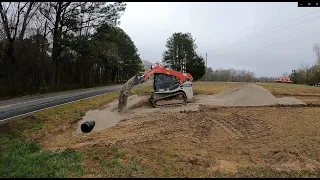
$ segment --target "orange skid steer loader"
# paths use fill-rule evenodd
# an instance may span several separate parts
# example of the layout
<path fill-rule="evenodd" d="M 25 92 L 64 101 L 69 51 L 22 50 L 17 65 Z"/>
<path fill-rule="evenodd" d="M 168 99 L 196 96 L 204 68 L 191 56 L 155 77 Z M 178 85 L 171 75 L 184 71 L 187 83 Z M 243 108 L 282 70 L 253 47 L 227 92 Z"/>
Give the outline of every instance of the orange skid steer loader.
<path fill-rule="evenodd" d="M 152 65 L 150 70 L 143 75 L 139 77 L 140 76 L 135 76 L 130 79 L 120 91 L 119 102 L 118 106 L 121 111 L 126 105 L 126 101 L 129 93 L 132 87 L 143 83 L 149 80 L 150 77 L 154 76 L 153 87 L 154 92 L 151 95 L 149 101 L 152 103 L 153 107 L 173 106 L 186 104 L 186 103 L 193 98 L 193 93 L 192 84 L 193 78 L 190 73 L 179 72 L 169 69 L 161 64 L 157 63 Z"/>

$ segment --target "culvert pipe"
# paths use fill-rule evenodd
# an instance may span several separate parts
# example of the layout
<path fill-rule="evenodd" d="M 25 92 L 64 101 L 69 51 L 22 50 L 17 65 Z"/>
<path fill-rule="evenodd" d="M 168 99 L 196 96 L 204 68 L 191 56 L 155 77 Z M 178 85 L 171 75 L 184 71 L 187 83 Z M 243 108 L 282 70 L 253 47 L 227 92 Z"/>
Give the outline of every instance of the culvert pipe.
<path fill-rule="evenodd" d="M 87 133 L 91 131 L 94 127 L 95 125 L 95 121 L 87 121 L 82 124 L 81 125 L 81 131 L 85 133 Z"/>

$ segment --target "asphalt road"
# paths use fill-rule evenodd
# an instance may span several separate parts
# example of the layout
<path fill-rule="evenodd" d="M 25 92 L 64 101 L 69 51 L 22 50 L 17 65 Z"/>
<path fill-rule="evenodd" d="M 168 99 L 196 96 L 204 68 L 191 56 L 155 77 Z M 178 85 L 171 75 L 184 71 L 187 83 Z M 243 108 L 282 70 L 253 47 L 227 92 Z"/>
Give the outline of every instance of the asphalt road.
<path fill-rule="evenodd" d="M 48 108 L 64 104 L 83 99 L 119 90 L 123 85 L 114 85 L 112 86 L 108 86 L 86 89 L 81 89 L 63 92 L 45 94 L 41 95 L 37 95 L 28 97 L 12 99 L 0 101 L 0 122 L 11 119 L 15 117 L 21 116 L 27 114 L 28 114 Z"/>

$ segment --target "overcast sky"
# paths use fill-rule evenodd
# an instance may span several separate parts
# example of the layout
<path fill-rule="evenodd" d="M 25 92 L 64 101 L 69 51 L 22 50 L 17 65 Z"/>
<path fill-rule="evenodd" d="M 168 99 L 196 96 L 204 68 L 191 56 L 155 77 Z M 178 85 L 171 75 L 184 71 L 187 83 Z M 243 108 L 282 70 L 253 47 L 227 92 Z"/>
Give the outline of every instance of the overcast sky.
<path fill-rule="evenodd" d="M 311 65 L 317 60 L 312 49 L 314 43 L 320 42 L 320 9 L 311 7 L 298 7 L 297 2 L 281 2 L 277 3 L 267 2 L 257 2 L 253 3 L 245 2 L 238 3 L 232 2 L 155 2 L 128 2 L 126 11 L 121 19 L 121 23 L 120 27 L 131 37 L 137 47 L 142 60 L 147 60 L 151 62 L 161 61 L 166 41 L 174 32 L 190 32 L 195 39 L 198 46 L 197 53 L 203 56 L 208 52 L 208 66 L 214 69 L 225 68 L 244 69 L 252 71 L 258 76 L 279 76 L 286 72 L 290 73 L 292 69 L 300 67 L 302 62 Z"/>

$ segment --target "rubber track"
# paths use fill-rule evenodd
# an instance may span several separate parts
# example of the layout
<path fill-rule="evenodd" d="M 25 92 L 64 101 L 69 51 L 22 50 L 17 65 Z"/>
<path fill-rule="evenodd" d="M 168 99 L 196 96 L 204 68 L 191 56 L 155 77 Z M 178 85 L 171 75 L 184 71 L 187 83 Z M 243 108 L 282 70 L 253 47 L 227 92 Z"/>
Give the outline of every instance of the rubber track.
<path fill-rule="evenodd" d="M 178 93 L 171 94 L 167 96 L 163 97 L 159 99 L 153 100 L 152 98 L 152 103 L 155 108 L 164 107 L 170 107 L 180 105 L 185 105 L 187 102 L 187 98 L 185 94 L 186 93 L 180 92 L 176 92 Z M 155 104 L 158 102 L 157 101 L 166 99 L 167 98 L 180 95 L 181 94 L 182 94 L 184 98 L 182 103 L 167 104 L 163 105 L 159 105 Z"/>

